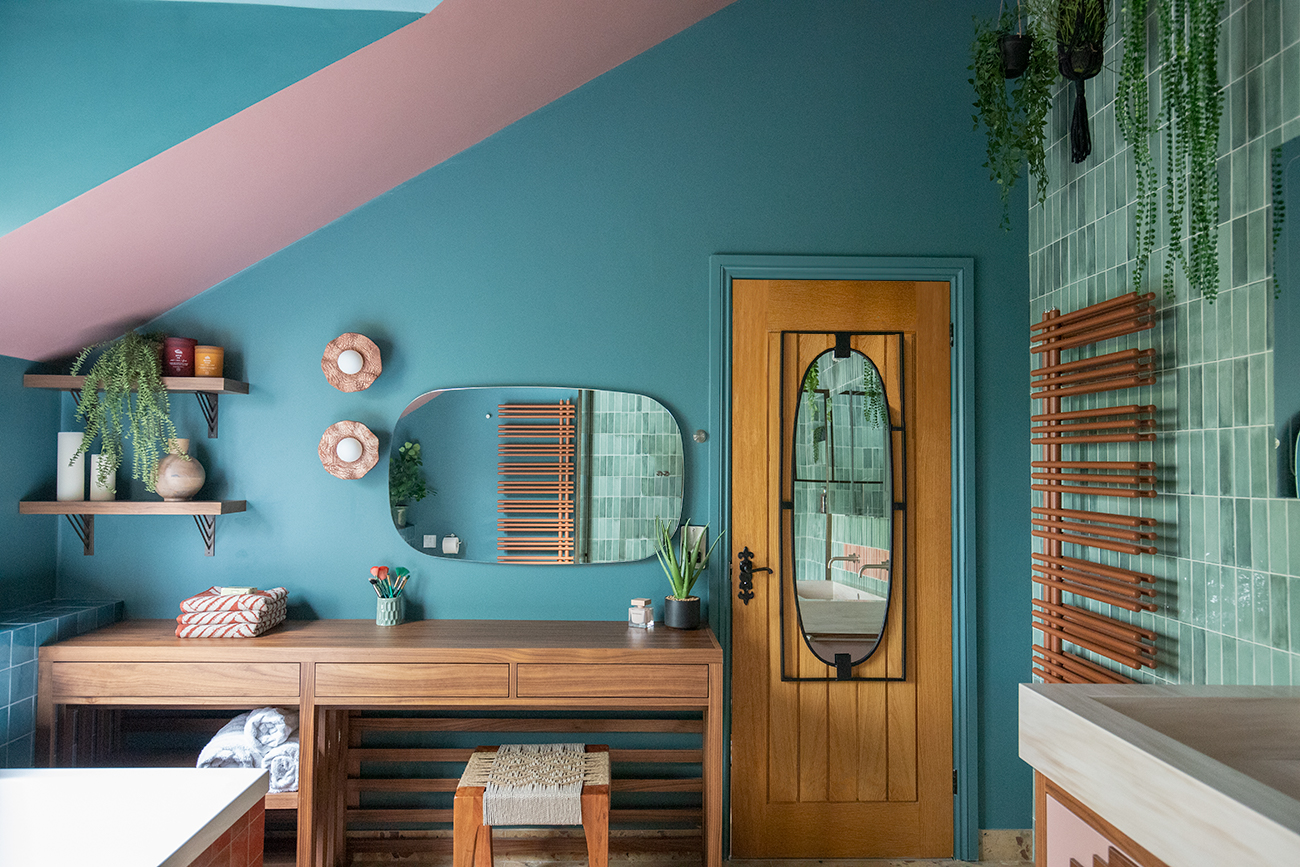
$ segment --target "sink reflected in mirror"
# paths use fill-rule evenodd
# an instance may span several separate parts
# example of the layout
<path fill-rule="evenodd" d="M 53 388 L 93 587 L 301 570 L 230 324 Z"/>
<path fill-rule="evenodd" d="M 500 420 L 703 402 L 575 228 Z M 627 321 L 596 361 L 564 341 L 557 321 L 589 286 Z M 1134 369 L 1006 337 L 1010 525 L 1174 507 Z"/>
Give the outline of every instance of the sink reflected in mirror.
<path fill-rule="evenodd" d="M 550 387 L 472 387 L 434 390 L 418 396 L 401 414 L 392 434 L 392 444 L 420 443 L 426 482 L 433 493 L 407 505 L 402 523 L 395 516 L 394 524 L 405 541 L 418 551 L 435 556 L 491 563 L 550 564 L 617 563 L 654 557 L 655 518 L 675 529 L 680 520 L 684 485 L 683 441 L 676 421 L 663 405 L 649 397 L 622 392 Z"/>

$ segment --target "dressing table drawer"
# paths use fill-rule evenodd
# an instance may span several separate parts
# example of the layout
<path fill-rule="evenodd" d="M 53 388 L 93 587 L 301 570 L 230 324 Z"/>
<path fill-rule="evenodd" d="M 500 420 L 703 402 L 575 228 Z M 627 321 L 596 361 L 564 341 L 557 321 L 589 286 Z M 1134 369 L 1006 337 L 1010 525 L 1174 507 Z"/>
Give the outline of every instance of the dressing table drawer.
<path fill-rule="evenodd" d="M 237 697 L 298 698 L 300 691 L 299 663 L 233 663 L 143 662 L 55 662 L 52 666 L 51 677 L 56 702 L 72 698 L 144 698 L 188 696 L 199 697 Z"/>
<path fill-rule="evenodd" d="M 481 697 L 504 698 L 509 696 L 509 663 L 476 664 L 466 663 L 318 663 L 315 667 L 315 695 L 322 697 L 402 698 L 445 697 Z"/>
<path fill-rule="evenodd" d="M 709 693 L 709 667 L 704 665 L 606 664 L 558 664 L 520 663 L 517 668 L 517 693 L 519 697 L 644 697 L 707 698 Z"/>

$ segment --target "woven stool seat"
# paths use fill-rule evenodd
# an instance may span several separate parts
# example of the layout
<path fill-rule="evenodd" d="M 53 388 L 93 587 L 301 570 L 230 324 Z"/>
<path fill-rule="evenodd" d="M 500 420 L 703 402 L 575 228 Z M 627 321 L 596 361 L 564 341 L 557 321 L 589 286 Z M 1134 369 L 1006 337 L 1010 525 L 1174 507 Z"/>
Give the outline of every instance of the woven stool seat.
<path fill-rule="evenodd" d="M 610 772 L 607 745 L 543 744 L 476 748 L 456 789 L 453 812 L 453 867 L 492 867 L 491 829 L 493 825 L 581 825 L 585 831 L 590 867 L 607 867 Z"/>

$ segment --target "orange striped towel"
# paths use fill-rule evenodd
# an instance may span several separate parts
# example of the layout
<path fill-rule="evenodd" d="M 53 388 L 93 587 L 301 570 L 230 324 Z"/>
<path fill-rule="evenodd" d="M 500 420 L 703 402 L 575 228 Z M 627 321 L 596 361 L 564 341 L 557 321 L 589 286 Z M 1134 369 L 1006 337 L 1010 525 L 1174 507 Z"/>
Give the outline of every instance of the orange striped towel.
<path fill-rule="evenodd" d="M 177 618 L 178 623 L 185 625 L 201 625 L 227 623 L 256 623 L 268 620 L 284 620 L 287 613 L 287 602 L 281 601 L 269 605 L 260 612 L 242 610 L 210 611 L 183 613 Z"/>
<path fill-rule="evenodd" d="M 261 635 L 283 622 L 284 618 L 283 614 L 277 618 L 267 619 L 256 622 L 222 622 L 203 624 L 185 624 L 178 622 L 175 635 L 180 638 L 249 638 Z"/>
<path fill-rule="evenodd" d="M 260 613 L 274 602 L 284 602 L 287 598 L 287 589 L 282 587 L 245 594 L 221 595 L 219 587 L 213 586 L 206 591 L 184 600 L 180 604 L 180 608 L 183 613 L 191 613 L 209 611 L 248 611 Z"/>

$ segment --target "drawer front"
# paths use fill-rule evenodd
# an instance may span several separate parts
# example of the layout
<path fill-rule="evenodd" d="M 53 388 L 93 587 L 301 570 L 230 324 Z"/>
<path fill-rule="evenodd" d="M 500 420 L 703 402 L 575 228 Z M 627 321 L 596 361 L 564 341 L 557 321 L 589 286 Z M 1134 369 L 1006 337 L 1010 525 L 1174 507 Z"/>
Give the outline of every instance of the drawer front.
<path fill-rule="evenodd" d="M 56 702 L 65 697 L 240 697 L 266 696 L 278 698 L 295 697 L 300 693 L 299 663 L 265 663 L 79 662 L 55 662 L 52 666 L 52 681 Z"/>
<path fill-rule="evenodd" d="M 517 672 L 517 690 L 519 697 L 641 697 L 708 698 L 708 665 L 604 664 L 546 664 L 520 663 Z"/>
<path fill-rule="evenodd" d="M 509 666 L 505 663 L 491 664 L 421 663 L 318 663 L 315 668 L 315 694 L 324 697 L 486 697 L 503 698 L 509 696 Z"/>

